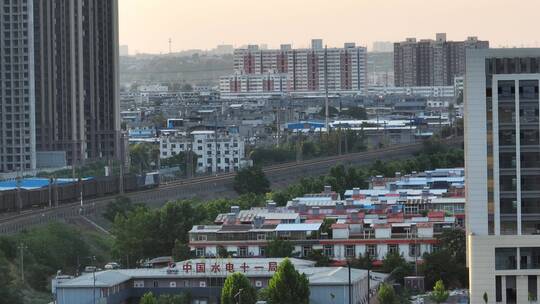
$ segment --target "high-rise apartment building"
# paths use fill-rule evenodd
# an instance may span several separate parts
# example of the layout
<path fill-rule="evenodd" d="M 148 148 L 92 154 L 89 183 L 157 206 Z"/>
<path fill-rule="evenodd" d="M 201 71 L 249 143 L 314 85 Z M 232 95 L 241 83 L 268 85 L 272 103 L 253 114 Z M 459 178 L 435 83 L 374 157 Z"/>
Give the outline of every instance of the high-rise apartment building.
<path fill-rule="evenodd" d="M 435 40 L 429 39 L 425 39 L 418 41 L 414 38 L 408 38 L 402 42 L 394 43 L 394 62 L 395 86 L 448 86 L 453 85 L 455 77 L 463 76 L 465 69 L 465 53 L 467 49 L 485 48 L 489 47 L 489 41 L 481 41 L 474 37 L 470 37 L 465 41 L 447 41 L 445 33 L 438 33 Z"/>
<path fill-rule="evenodd" d="M 302 49 L 294 49 L 288 44 L 282 45 L 280 49 L 262 50 L 255 45 L 251 45 L 246 48 L 234 50 L 234 61 L 235 75 L 222 77 L 220 84 L 220 90 L 224 94 L 258 93 L 309 92 L 320 93 L 325 91 L 327 83 L 329 92 L 361 92 L 366 89 L 367 81 L 367 52 L 365 47 L 359 47 L 352 43 L 345 43 L 343 48 L 323 48 L 323 41 L 319 39 L 312 39 L 312 48 Z M 266 79 L 275 79 L 266 85 L 250 85 L 254 83 L 261 83 Z M 282 86 L 280 81 L 285 77 L 286 86 Z M 240 84 L 239 79 L 244 79 L 245 85 Z"/>
<path fill-rule="evenodd" d="M 36 151 L 66 151 L 68 163 L 79 163 L 86 159 L 112 158 L 116 155 L 120 125 L 118 95 L 118 0 L 6 0 L 1 3 L 0 22 L 0 47 L 2 59 L 0 65 L 2 86 L 0 92 L 0 172 L 36 169 Z"/>
<path fill-rule="evenodd" d="M 467 237 L 467 260 L 469 268 L 470 292 L 470 303 L 484 303 L 483 296 L 487 295 L 490 303 L 528 303 L 537 301 L 540 288 L 540 118 L 539 111 L 540 49 L 493 49 L 489 50 L 471 50 L 467 52 L 465 82 L 465 148 L 467 211 L 466 215 Z"/>
<path fill-rule="evenodd" d="M 77 163 L 87 159 L 111 158 L 115 156 L 118 132 L 120 128 L 118 94 L 118 0 L 34 0 L 36 80 L 36 134 L 38 151 L 66 151 L 68 164 Z"/>
<path fill-rule="evenodd" d="M 33 0 L 5 0 L 0 5 L 0 113 L 0 172 L 10 172 L 22 170 L 30 170 L 36 168 L 35 117 L 34 73 L 33 36 L 34 27 L 33 20 Z"/>

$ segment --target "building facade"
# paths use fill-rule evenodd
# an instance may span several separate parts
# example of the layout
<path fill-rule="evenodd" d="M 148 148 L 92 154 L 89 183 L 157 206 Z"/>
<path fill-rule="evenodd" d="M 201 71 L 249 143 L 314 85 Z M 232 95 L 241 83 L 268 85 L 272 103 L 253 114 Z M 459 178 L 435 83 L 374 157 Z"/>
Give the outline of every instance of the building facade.
<path fill-rule="evenodd" d="M 471 49 L 483 49 L 489 47 L 489 41 L 479 41 L 476 37 L 470 37 L 464 41 L 446 41 L 446 33 L 438 33 L 435 40 L 429 39 L 425 39 L 418 41 L 414 38 L 408 38 L 402 42 L 394 43 L 394 69 L 395 85 L 399 87 L 406 86 L 412 87 L 417 86 L 453 86 L 455 77 L 463 76 L 465 72 L 465 64 L 466 50 Z"/>
<path fill-rule="evenodd" d="M 77 164 L 87 159 L 96 159 L 111 158 L 116 156 L 120 126 L 119 114 L 118 63 L 118 0 L 34 0 L 35 47 L 35 66 L 36 74 L 35 81 L 36 103 L 36 138 L 38 151 L 66 151 L 68 164 Z"/>
<path fill-rule="evenodd" d="M 326 185 L 324 192 L 296 198 L 288 202 L 286 207 L 277 207 L 276 203 L 269 201 L 266 207 L 252 208 L 244 211 L 234 205 L 229 212 L 217 216 L 213 225 L 195 225 L 189 233 L 189 245 L 192 252 L 199 257 L 210 257 L 223 256 L 223 252 L 238 258 L 258 258 L 267 256 L 268 242 L 275 239 L 288 240 L 293 246 L 293 256 L 307 258 L 315 250 L 319 250 L 337 265 L 343 265 L 348 259 L 368 255 L 378 264 L 390 253 L 400 254 L 409 262 L 421 261 L 424 254 L 433 252 L 439 246 L 437 237 L 447 229 L 463 229 L 465 200 L 463 168 L 430 171 L 413 176 L 397 176 L 393 178 L 373 177 L 370 189 L 354 188 L 345 192 L 345 198 L 341 199 L 339 195 Z M 323 229 L 323 223 L 334 222 L 328 227 Z"/>
<path fill-rule="evenodd" d="M 236 77 L 230 76 L 221 77 L 220 90 L 224 97 L 234 96 L 239 94 L 256 93 L 264 94 L 269 92 L 292 93 L 296 92 L 313 93 L 324 93 L 327 85 L 329 92 L 336 93 L 360 93 L 365 90 L 367 83 L 367 48 L 357 46 L 353 43 L 345 43 L 343 48 L 323 48 L 323 41 L 319 39 L 313 39 L 311 49 L 294 49 L 289 45 L 282 45 L 280 49 L 274 50 L 264 50 L 255 45 L 251 45 L 244 49 L 237 49 L 234 53 L 234 66 L 236 75 L 241 75 L 244 79 L 245 86 Z M 254 83 L 263 82 L 259 86 Z"/>
<path fill-rule="evenodd" d="M 493 49 L 489 50 L 477 50 L 468 52 L 466 60 L 465 91 L 465 152 L 467 187 L 467 243 L 471 303 L 481 303 L 485 292 L 492 303 L 522 303 L 537 302 L 540 286 L 540 196 L 537 188 L 540 184 L 540 136 L 539 113 L 540 49 Z"/>
<path fill-rule="evenodd" d="M 182 152 L 191 151 L 198 156 L 196 172 L 201 173 L 234 172 L 242 168 L 246 164 L 245 155 L 245 142 L 240 136 L 233 134 L 218 134 L 216 138 L 214 131 L 192 131 L 189 136 L 181 136 L 176 135 L 160 137 L 160 154 L 162 159 L 170 158 Z"/>
<path fill-rule="evenodd" d="M 227 276 L 235 272 L 239 272 L 245 275 L 253 287 L 257 290 L 268 287 L 268 283 L 276 272 L 279 264 L 284 260 L 280 258 L 265 259 L 196 259 L 179 262 L 164 268 L 156 269 L 124 269 L 95 272 L 96 281 L 94 286 L 93 273 L 88 273 L 76 278 L 66 276 L 58 277 L 52 281 L 52 291 L 57 304 L 84 304 L 91 303 L 95 299 L 95 303 L 128 303 L 137 302 L 146 293 L 151 292 L 156 296 L 182 294 L 189 293 L 192 299 L 191 303 L 204 304 L 216 304 L 221 303 L 221 292 Z M 368 284 L 368 274 L 366 270 L 354 269 L 349 273 L 346 267 L 315 267 L 315 262 L 290 258 L 296 270 L 308 278 L 310 294 L 309 303 L 314 304 L 325 304 L 344 303 L 367 304 L 368 285 L 373 291 L 386 278 L 385 274 L 371 272 L 371 285 Z"/>
<path fill-rule="evenodd" d="M 1 59 L 0 66 L 0 173 L 17 171 L 32 170 L 36 168 L 35 103 L 34 84 L 35 71 L 34 66 L 34 45 L 33 0 L 10 0 L 2 2 L 0 13 L 0 55 Z"/>

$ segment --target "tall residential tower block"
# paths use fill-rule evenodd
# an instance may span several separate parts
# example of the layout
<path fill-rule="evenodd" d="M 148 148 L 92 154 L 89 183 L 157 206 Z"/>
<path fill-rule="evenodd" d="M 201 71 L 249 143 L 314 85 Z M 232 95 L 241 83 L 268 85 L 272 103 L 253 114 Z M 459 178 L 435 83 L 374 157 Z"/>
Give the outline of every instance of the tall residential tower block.
<path fill-rule="evenodd" d="M 466 191 L 467 260 L 469 268 L 470 294 L 470 303 L 484 303 L 483 296 L 487 295 L 490 303 L 528 303 L 537 299 L 540 289 L 540 118 L 539 113 L 540 49 L 491 49 L 487 50 L 471 50 L 467 53 L 465 81 L 465 143 Z"/>

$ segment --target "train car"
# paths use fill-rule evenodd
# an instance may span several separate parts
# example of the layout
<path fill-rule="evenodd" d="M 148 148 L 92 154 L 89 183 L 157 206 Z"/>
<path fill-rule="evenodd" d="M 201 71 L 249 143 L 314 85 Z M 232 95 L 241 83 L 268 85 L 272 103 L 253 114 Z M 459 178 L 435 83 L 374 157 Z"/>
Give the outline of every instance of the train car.
<path fill-rule="evenodd" d="M 26 190 L 24 191 L 26 195 L 26 199 L 23 204 L 23 208 L 25 209 L 30 208 L 36 208 L 45 207 L 49 205 L 49 201 L 50 197 L 52 199 L 50 196 L 50 190 L 47 186 L 47 188 L 43 188 L 30 190 Z"/>
<path fill-rule="evenodd" d="M 127 192 L 132 192 L 138 190 L 138 185 L 137 176 L 133 174 L 129 174 L 124 176 L 124 191 Z"/>
<path fill-rule="evenodd" d="M 83 181 L 83 196 L 85 199 L 89 199 L 94 198 L 98 196 L 97 183 L 98 183 L 96 179 L 94 178 L 90 178 Z"/>
<path fill-rule="evenodd" d="M 78 189 L 78 185 L 75 183 L 71 183 L 67 184 L 63 184 L 57 185 L 57 186 L 55 190 L 57 192 L 58 202 L 60 204 L 65 204 L 73 202 L 77 200 L 80 196 L 80 192 Z"/>
<path fill-rule="evenodd" d="M 97 196 L 105 196 L 118 193 L 118 178 L 109 176 L 107 177 L 100 177 L 96 178 L 97 184 Z"/>
<path fill-rule="evenodd" d="M 17 194 L 16 190 L 10 190 L 6 191 L 1 191 L 0 194 L 0 210 L 1 212 L 5 212 L 14 211 L 18 209 L 16 205 L 17 199 Z"/>
<path fill-rule="evenodd" d="M 160 182 L 160 177 L 159 172 L 154 172 L 152 173 L 145 173 L 147 174 L 137 176 L 138 183 L 138 188 L 141 189 L 145 189 L 156 188 L 159 186 Z"/>

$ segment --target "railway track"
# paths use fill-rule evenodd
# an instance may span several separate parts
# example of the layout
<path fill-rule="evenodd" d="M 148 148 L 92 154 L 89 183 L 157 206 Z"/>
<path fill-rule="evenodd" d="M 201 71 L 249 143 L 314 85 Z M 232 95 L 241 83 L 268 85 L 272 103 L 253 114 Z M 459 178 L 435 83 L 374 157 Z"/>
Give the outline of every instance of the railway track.
<path fill-rule="evenodd" d="M 265 167 L 263 170 L 270 180 L 274 177 L 282 175 L 298 173 L 302 176 L 311 172 L 320 172 L 336 164 L 341 163 L 347 164 L 362 163 L 370 160 L 400 157 L 408 156 L 421 149 L 423 143 L 414 143 L 416 144 L 398 145 L 386 148 L 342 155 L 308 160 L 300 162 L 291 162 Z M 106 204 L 113 200 L 116 196 L 105 197 L 86 200 L 83 207 L 78 203 L 67 204 L 51 208 L 27 210 L 20 213 L 0 218 L 0 234 L 10 233 L 24 229 L 24 226 L 38 224 L 57 219 L 63 219 L 79 215 L 93 214 L 105 208 Z M 220 186 L 232 183 L 236 173 L 232 172 L 213 176 L 199 177 L 187 180 L 180 180 L 162 184 L 157 188 L 123 194 L 136 202 L 145 202 L 153 200 L 161 200 L 166 201 L 167 199 L 161 198 L 163 193 L 174 197 L 176 192 L 178 198 L 182 198 L 189 194 L 192 198 L 198 194 L 214 190 Z M 461 143 L 463 139 L 457 138 L 448 142 L 449 145 Z"/>

